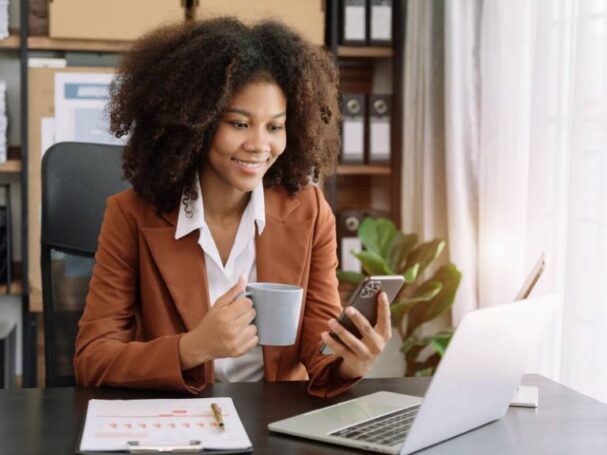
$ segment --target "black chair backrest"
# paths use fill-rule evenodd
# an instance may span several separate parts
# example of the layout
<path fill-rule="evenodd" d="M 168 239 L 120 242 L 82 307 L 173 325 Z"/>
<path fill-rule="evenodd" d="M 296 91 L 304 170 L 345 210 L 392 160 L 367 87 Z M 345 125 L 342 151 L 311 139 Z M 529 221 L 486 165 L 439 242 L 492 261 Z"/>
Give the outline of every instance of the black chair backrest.
<path fill-rule="evenodd" d="M 104 214 L 106 198 L 130 187 L 129 183 L 122 180 L 122 169 L 121 162 L 122 146 L 65 142 L 53 145 L 44 155 L 42 165 L 41 269 L 42 273 L 46 386 L 74 386 L 75 382 L 73 366 L 74 346 L 78 328 L 78 322 L 83 311 L 97 246 L 97 241 Z"/>

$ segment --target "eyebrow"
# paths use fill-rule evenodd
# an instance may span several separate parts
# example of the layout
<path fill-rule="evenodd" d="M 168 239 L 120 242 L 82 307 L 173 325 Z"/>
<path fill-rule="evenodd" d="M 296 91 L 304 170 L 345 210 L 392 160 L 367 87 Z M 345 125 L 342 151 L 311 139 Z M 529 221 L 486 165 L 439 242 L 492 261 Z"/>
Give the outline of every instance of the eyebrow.
<path fill-rule="evenodd" d="M 233 109 L 229 109 L 225 111 L 225 114 L 231 113 L 235 113 L 243 115 L 243 116 L 252 117 L 253 115 L 249 112 L 245 110 L 235 108 Z M 277 118 L 281 117 L 286 116 L 286 112 L 282 112 L 271 117 L 273 118 Z"/>

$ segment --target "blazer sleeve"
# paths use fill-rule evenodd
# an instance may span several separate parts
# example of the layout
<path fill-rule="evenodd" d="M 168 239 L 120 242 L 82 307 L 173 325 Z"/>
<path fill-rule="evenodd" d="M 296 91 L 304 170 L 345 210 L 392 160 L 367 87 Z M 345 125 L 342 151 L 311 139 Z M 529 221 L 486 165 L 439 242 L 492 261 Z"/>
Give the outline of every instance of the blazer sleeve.
<path fill-rule="evenodd" d="M 314 188 L 319 209 L 316 225 L 314 231 L 308 283 L 302 329 L 302 344 L 300 361 L 306 366 L 310 380 L 308 386 L 309 393 L 316 396 L 329 397 L 342 393 L 362 378 L 357 378 L 346 381 L 340 381 L 336 379 L 336 369 L 342 360 L 339 356 L 321 354 L 320 350 L 322 345 L 321 332 L 329 330 L 328 323 L 329 318 L 337 318 L 342 310 L 338 289 L 336 270 L 338 263 L 335 218 L 326 200 L 318 188 Z"/>
<path fill-rule="evenodd" d="M 139 258 L 137 228 L 135 219 L 126 215 L 117 198 L 111 197 L 108 201 L 100 234 L 93 272 L 83 315 L 79 323 L 79 331 L 76 341 L 74 367 L 78 385 L 87 387 L 107 385 L 134 388 L 164 389 L 196 393 L 205 386 L 203 366 L 182 373 L 179 356 L 179 341 L 181 334 L 168 335 L 148 341 L 137 341 L 138 295 Z"/>

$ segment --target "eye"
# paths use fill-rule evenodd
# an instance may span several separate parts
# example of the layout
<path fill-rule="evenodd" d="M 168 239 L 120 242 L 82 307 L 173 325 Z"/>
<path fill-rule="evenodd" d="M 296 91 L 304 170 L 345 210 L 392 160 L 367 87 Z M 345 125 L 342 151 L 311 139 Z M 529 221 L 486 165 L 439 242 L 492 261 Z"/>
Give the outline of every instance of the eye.
<path fill-rule="evenodd" d="M 276 132 L 280 131 L 284 129 L 284 126 L 280 124 L 274 124 L 268 126 L 268 130 L 272 132 Z"/>
<path fill-rule="evenodd" d="M 237 129 L 243 129 L 247 128 L 248 124 L 243 122 L 237 121 L 231 121 L 228 123 Z"/>

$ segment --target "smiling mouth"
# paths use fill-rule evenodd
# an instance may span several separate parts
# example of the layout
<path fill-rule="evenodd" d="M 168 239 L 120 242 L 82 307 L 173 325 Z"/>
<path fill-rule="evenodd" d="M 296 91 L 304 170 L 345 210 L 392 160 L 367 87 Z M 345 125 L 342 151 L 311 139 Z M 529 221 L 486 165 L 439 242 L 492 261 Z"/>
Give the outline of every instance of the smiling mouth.
<path fill-rule="evenodd" d="M 264 161 L 245 161 L 234 158 L 232 158 L 236 163 L 243 166 L 248 168 L 255 169 L 261 166 L 266 162 Z"/>

